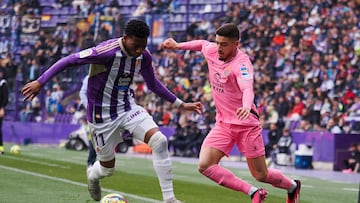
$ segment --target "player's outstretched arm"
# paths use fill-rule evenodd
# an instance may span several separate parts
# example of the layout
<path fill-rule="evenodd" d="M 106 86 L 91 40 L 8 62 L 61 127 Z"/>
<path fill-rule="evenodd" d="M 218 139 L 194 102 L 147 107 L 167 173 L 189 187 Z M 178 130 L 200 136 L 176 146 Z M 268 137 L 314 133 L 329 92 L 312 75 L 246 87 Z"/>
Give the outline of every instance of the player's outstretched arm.
<path fill-rule="evenodd" d="M 23 101 L 30 100 L 30 101 L 37 95 L 41 88 L 42 87 L 39 81 L 35 80 L 35 81 L 30 82 L 25 85 L 21 90 L 24 97 Z"/>
<path fill-rule="evenodd" d="M 183 110 L 190 111 L 194 111 L 196 113 L 201 114 L 203 111 L 203 107 L 201 103 L 199 102 L 195 102 L 187 103 L 183 102 L 182 104 L 181 102 L 180 108 Z"/>
<path fill-rule="evenodd" d="M 209 43 L 211 43 L 206 40 L 193 40 L 186 42 L 177 43 L 174 39 L 170 38 L 167 38 L 161 45 L 161 46 L 163 49 L 176 50 L 180 50 L 178 49 L 184 50 L 201 51 L 203 47 L 204 46 Z"/>

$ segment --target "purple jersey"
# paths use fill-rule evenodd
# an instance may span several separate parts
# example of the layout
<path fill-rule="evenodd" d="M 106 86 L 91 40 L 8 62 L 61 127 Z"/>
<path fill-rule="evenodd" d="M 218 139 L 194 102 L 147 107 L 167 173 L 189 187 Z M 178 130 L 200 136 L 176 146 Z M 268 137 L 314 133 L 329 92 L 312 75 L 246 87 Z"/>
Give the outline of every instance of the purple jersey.
<path fill-rule="evenodd" d="M 49 68 L 44 74 L 40 76 L 38 80 L 41 84 L 45 84 L 51 78 L 68 67 L 81 65 L 90 64 L 89 78 L 87 92 L 88 101 L 87 118 L 91 123 L 101 123 L 115 120 L 118 116 L 119 112 L 129 111 L 132 107 L 132 105 L 136 105 L 134 97 L 134 92 L 130 87 L 133 81 L 134 76 L 141 74 L 149 89 L 162 98 L 172 103 L 176 101 L 176 96 L 169 91 L 155 76 L 154 69 L 152 66 L 152 56 L 148 50 L 144 50 L 140 56 L 136 57 L 131 57 L 125 50 L 122 42 L 122 38 L 118 38 L 105 41 L 95 47 L 84 50 L 61 59 Z"/>

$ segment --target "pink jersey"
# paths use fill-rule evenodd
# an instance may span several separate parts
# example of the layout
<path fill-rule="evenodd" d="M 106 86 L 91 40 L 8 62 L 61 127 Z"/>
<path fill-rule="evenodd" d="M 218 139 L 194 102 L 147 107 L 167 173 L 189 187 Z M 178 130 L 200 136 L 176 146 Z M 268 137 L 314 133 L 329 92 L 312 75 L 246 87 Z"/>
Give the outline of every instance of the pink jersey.
<path fill-rule="evenodd" d="M 240 107 L 245 107 L 251 109 L 257 113 L 256 107 L 254 103 L 254 93 L 253 88 L 254 72 L 252 64 L 247 54 L 239 50 L 238 51 L 236 56 L 230 61 L 226 62 L 219 60 L 217 45 L 215 43 L 204 40 L 196 40 L 187 42 L 180 43 L 180 48 L 183 49 L 197 51 L 201 51 L 205 58 L 206 58 L 209 70 L 209 78 L 212 89 L 212 94 L 217 112 L 216 119 L 217 122 L 221 122 L 229 124 L 244 125 L 250 125 L 252 126 L 260 124 L 258 117 L 253 112 L 248 118 L 241 121 L 237 119 L 236 110 Z"/>

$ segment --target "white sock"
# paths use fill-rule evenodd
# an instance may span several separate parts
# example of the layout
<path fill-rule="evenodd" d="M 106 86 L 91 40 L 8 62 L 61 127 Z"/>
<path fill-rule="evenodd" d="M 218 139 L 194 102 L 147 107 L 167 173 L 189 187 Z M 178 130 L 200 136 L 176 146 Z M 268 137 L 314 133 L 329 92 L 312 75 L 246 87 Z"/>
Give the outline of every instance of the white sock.
<path fill-rule="evenodd" d="M 253 186 L 252 185 L 248 193 L 249 196 L 253 195 L 253 194 L 259 189 Z"/>
<path fill-rule="evenodd" d="M 102 166 L 101 166 L 99 161 L 97 161 L 92 165 L 94 166 L 89 167 L 88 170 L 88 179 L 91 180 L 98 180 L 104 177 L 106 176 L 103 176 L 101 170 L 102 172 L 101 167 L 104 167 Z"/>
<path fill-rule="evenodd" d="M 151 137 L 149 141 L 149 145 L 152 149 L 153 165 L 158 177 L 163 197 L 164 200 L 170 199 L 175 197 L 173 188 L 172 175 L 172 165 L 171 160 L 169 156 L 167 145 L 167 140 L 165 136 L 159 131 L 158 131 Z"/>
<path fill-rule="evenodd" d="M 288 191 L 288 193 L 292 193 L 296 188 L 297 187 L 297 183 L 293 180 L 292 181 L 292 186 Z"/>

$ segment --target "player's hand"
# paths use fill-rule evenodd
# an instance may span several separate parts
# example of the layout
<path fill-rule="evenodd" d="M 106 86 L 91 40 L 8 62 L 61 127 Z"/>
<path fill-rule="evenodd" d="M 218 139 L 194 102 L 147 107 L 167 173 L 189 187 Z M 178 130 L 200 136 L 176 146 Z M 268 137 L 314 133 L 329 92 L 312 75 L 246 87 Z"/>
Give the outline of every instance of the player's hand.
<path fill-rule="evenodd" d="M 203 112 L 203 107 L 201 103 L 199 102 L 187 103 L 183 102 L 180 106 L 181 109 L 189 111 L 194 111 L 195 113 L 200 114 Z"/>
<path fill-rule="evenodd" d="M 30 101 L 37 95 L 41 88 L 41 83 L 36 80 L 31 82 L 30 82 L 25 85 L 21 90 L 24 97 L 23 101 L 30 100 Z"/>
<path fill-rule="evenodd" d="M 239 120 L 243 120 L 249 117 L 250 113 L 250 109 L 248 108 L 241 107 L 237 109 L 236 113 Z"/>
<path fill-rule="evenodd" d="M 169 38 L 165 40 L 161 45 L 162 48 L 165 49 L 175 50 L 178 49 L 178 44 L 173 38 Z"/>

